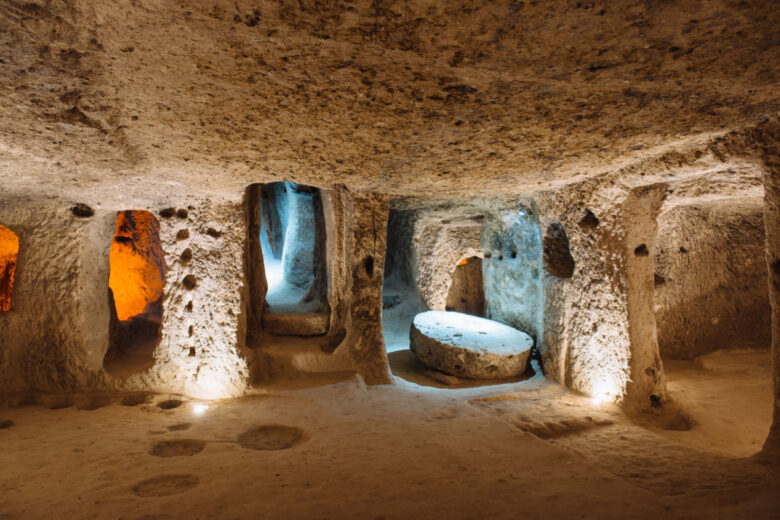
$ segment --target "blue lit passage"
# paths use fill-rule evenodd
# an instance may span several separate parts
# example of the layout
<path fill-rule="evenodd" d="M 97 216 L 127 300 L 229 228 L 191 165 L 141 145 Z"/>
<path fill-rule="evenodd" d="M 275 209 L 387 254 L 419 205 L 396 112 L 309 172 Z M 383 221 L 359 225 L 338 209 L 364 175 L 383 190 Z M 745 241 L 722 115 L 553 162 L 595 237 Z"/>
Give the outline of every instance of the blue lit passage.
<path fill-rule="evenodd" d="M 314 193 L 315 189 L 290 182 L 275 182 L 264 186 L 262 190 L 261 205 L 261 223 L 260 240 L 268 289 L 266 301 L 272 310 L 280 312 L 312 312 L 321 304 L 314 295 L 313 286 L 315 279 L 315 260 L 317 245 L 317 225 L 315 214 Z"/>

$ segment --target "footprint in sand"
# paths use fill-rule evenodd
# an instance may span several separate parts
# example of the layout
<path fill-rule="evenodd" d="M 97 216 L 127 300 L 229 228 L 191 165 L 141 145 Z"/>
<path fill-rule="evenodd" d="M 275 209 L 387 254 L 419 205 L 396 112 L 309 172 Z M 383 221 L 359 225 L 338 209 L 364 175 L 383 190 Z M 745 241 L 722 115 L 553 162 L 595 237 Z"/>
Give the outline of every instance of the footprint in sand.
<path fill-rule="evenodd" d="M 183 493 L 198 486 L 199 482 L 199 478 L 195 475 L 189 474 L 180 474 L 176 475 L 162 475 L 136 483 L 132 488 L 133 493 L 140 497 L 158 497 L 174 495 Z"/>
<path fill-rule="evenodd" d="M 266 425 L 253 428 L 239 435 L 237 442 L 244 448 L 256 450 L 281 450 L 290 448 L 307 440 L 306 434 L 301 428 L 281 425 Z"/>
<path fill-rule="evenodd" d="M 188 429 L 193 425 L 190 423 L 184 422 L 186 423 L 180 423 L 168 426 L 167 428 L 169 432 L 183 431 Z"/>
<path fill-rule="evenodd" d="M 183 404 L 183 401 L 174 399 L 166 400 L 161 402 L 157 404 L 157 407 L 164 410 L 168 410 L 172 409 L 177 408 Z"/>
<path fill-rule="evenodd" d="M 202 451 L 206 445 L 204 441 L 193 439 L 180 439 L 178 440 L 169 440 L 156 443 L 149 453 L 154 456 L 163 457 L 192 456 Z"/>

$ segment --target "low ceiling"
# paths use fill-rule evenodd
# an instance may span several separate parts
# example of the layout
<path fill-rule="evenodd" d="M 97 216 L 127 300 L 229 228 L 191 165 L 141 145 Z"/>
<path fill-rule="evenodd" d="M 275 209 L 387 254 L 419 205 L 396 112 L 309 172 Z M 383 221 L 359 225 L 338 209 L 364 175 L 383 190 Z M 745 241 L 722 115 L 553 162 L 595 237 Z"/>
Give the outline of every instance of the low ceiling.
<path fill-rule="evenodd" d="M 780 11 L 776 0 L 517 1 L 351 0 L 114 0 L 110 2 L 75 0 L 0 0 L 0 178 L 8 190 L 48 190 L 63 193 L 125 193 L 131 196 L 154 196 L 168 189 L 217 194 L 238 194 L 247 183 L 276 178 L 323 186 L 336 183 L 395 194 L 521 192 L 594 174 L 753 123 L 780 110 Z"/>

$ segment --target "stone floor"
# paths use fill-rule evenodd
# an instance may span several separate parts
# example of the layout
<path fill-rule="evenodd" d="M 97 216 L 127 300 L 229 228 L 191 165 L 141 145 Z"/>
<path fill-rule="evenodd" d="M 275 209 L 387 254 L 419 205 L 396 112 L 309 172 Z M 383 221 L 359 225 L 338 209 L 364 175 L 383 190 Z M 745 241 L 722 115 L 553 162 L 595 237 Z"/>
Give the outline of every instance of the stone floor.
<path fill-rule="evenodd" d="M 400 380 L 394 385 L 368 388 L 355 376 L 337 381 L 320 380 L 257 389 L 254 396 L 210 403 L 182 400 L 174 396 L 47 396 L 34 405 L 1 410 L 0 442 L 0 519 L 45 517 L 146 519 L 155 518 L 373 518 L 775 518 L 780 499 L 777 470 L 753 460 L 729 457 L 685 445 L 684 435 L 707 435 L 695 425 L 675 441 L 657 426 L 638 426 L 613 405 L 597 405 L 539 377 L 520 382 L 466 389 L 435 389 Z M 670 371 L 670 388 L 693 384 L 703 368 L 695 368 L 693 377 L 682 371 Z M 725 396 L 741 390 L 739 381 L 731 388 L 721 386 Z M 769 424 L 769 415 L 755 422 L 756 429 Z M 690 415 L 706 425 L 694 409 Z"/>

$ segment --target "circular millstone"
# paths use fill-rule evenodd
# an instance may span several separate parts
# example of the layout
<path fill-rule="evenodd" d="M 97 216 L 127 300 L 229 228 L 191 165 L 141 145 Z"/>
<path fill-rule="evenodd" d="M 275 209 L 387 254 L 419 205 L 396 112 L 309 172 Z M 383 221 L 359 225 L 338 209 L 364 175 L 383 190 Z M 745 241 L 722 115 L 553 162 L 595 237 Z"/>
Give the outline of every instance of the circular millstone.
<path fill-rule="evenodd" d="M 424 364 L 439 371 L 461 377 L 475 379 L 503 379 L 518 376 L 525 372 L 533 340 L 528 334 L 513 328 L 491 320 L 456 312 L 440 311 L 428 311 L 416 315 L 410 331 L 410 348 Z"/>

